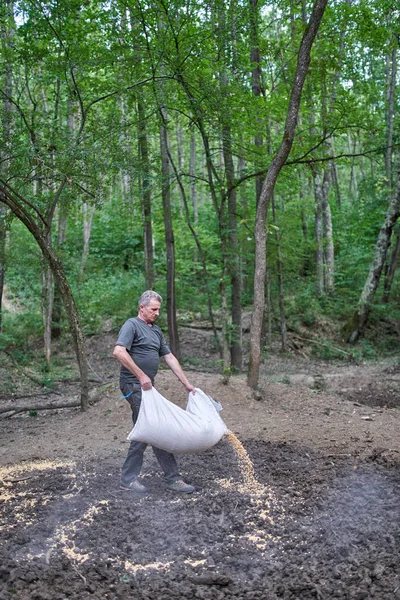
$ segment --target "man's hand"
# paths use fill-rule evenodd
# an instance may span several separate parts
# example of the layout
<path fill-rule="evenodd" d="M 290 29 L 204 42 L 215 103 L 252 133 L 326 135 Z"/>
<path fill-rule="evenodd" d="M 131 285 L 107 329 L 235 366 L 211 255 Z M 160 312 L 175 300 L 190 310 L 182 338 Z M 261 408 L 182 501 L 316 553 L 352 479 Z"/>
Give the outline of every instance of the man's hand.
<path fill-rule="evenodd" d="M 150 379 L 147 375 L 143 374 L 143 376 L 142 377 L 138 377 L 139 381 L 140 384 L 143 390 L 148 390 L 152 389 L 152 383 Z"/>
<path fill-rule="evenodd" d="M 193 386 L 188 382 L 185 386 L 187 391 L 190 392 L 192 392 L 194 395 L 196 392 L 196 390 L 194 386 Z"/>

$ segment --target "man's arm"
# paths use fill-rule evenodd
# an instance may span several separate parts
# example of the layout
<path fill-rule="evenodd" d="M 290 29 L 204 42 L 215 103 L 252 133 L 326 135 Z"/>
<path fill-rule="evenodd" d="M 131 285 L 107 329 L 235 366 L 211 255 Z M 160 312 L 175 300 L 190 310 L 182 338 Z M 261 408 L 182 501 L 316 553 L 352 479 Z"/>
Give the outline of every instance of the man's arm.
<path fill-rule="evenodd" d="M 164 359 L 167 365 L 179 379 L 185 387 L 187 391 L 195 393 L 195 389 L 193 385 L 189 382 L 184 373 L 178 361 L 175 356 L 171 353 L 164 355 Z"/>
<path fill-rule="evenodd" d="M 138 367 L 129 354 L 126 348 L 120 345 L 116 345 L 113 352 L 113 356 L 126 368 L 137 377 L 141 386 L 143 390 L 150 390 L 152 387 L 152 383 L 150 378 Z"/>

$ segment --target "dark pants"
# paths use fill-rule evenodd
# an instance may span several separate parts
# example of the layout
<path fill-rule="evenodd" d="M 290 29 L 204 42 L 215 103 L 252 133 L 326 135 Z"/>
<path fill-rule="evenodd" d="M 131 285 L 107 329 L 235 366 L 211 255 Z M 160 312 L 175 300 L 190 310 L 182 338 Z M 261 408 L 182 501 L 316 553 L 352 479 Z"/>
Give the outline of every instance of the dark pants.
<path fill-rule="evenodd" d="M 147 444 L 141 442 L 131 441 L 128 453 L 122 468 L 121 483 L 127 485 L 135 480 L 140 473 L 143 463 L 143 457 Z M 152 446 L 153 451 L 164 473 L 165 480 L 168 484 L 180 479 L 177 463 L 173 454 L 158 448 Z M 131 407 L 132 413 L 133 424 L 135 424 L 138 417 L 141 403 L 142 393 L 140 384 L 121 384 L 121 391 L 124 396 L 128 396 L 127 399 Z"/>

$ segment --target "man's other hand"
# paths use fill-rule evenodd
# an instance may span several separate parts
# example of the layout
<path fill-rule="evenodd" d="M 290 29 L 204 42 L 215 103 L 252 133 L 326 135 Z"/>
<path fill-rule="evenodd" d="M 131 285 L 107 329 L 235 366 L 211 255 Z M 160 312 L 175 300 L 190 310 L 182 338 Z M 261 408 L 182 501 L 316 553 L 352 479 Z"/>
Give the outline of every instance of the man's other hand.
<path fill-rule="evenodd" d="M 152 383 L 149 377 L 145 375 L 144 376 L 139 378 L 139 381 L 141 386 L 143 390 L 148 390 L 152 389 Z"/>

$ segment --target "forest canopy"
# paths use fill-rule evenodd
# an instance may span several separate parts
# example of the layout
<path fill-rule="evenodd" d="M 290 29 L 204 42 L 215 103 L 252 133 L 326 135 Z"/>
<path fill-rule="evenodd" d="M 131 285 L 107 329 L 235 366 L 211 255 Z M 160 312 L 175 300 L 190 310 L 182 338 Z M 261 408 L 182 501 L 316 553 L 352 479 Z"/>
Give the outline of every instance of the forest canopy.
<path fill-rule="evenodd" d="M 399 283 L 396 271 L 400 245 L 400 186 L 398 170 L 398 59 L 400 32 L 400 10 L 391 0 L 301 1 L 163 1 L 121 0 L 53 1 L 3 1 L 1 8 L 0 279 L 1 349 L 24 343 L 29 336 L 44 336 L 44 355 L 50 365 L 52 338 L 71 331 L 83 380 L 87 377 L 84 336 L 99 331 L 107 319 L 116 327 L 136 310 L 137 299 L 144 289 L 154 288 L 165 297 L 165 319 L 172 351 L 179 357 L 179 321 L 197 319 L 211 322 L 224 372 L 239 372 L 248 361 L 248 349 L 243 350 L 243 311 L 252 313 L 249 384 L 257 386 L 259 360 L 275 334 L 286 351 L 288 328 L 312 327 L 325 318 L 336 322 L 342 342 L 360 340 L 371 318 L 393 325 L 399 321 Z M 7 310 L 7 304 L 19 308 L 16 313 Z"/>

